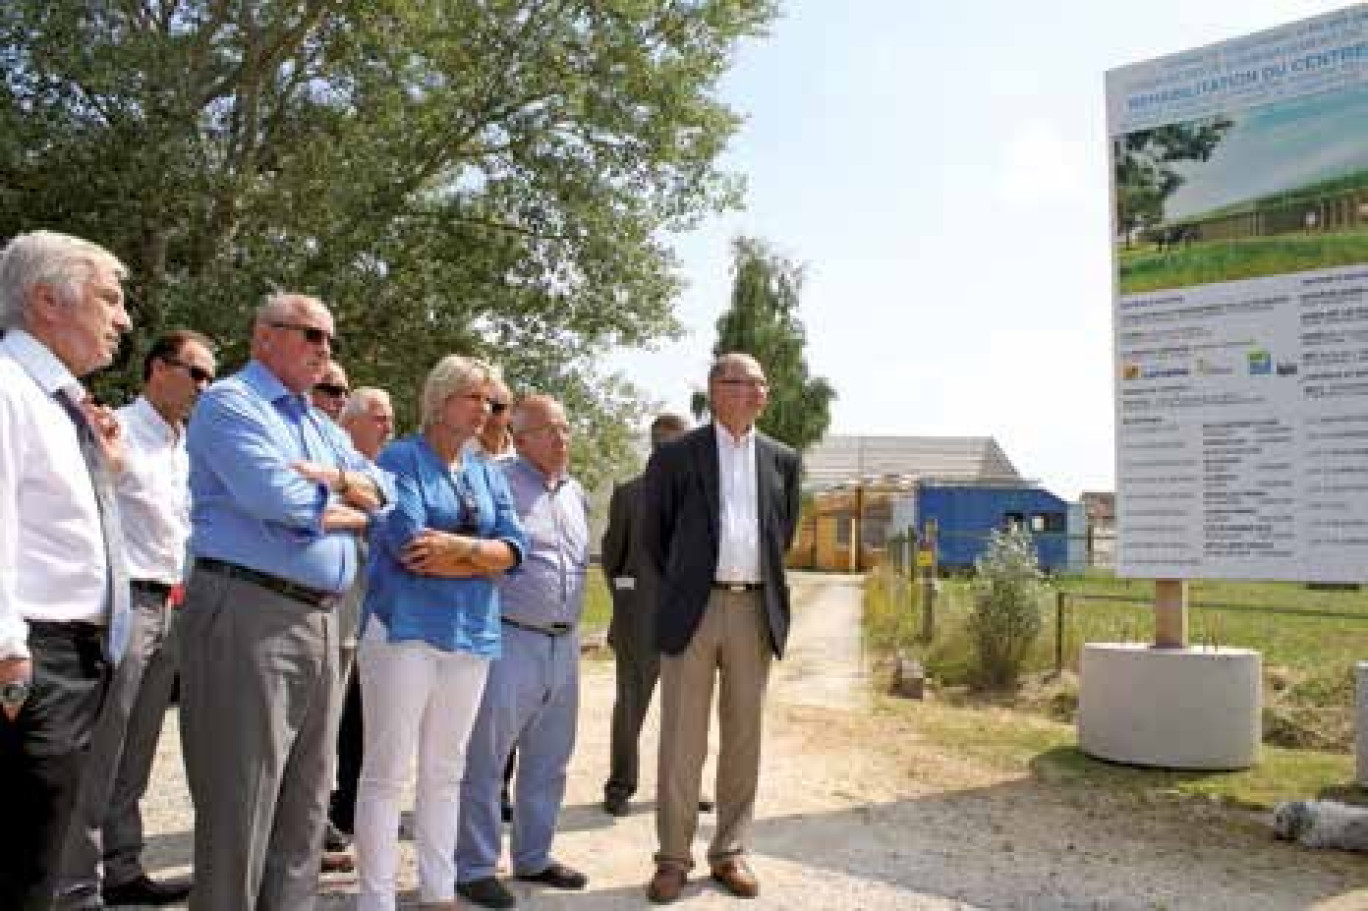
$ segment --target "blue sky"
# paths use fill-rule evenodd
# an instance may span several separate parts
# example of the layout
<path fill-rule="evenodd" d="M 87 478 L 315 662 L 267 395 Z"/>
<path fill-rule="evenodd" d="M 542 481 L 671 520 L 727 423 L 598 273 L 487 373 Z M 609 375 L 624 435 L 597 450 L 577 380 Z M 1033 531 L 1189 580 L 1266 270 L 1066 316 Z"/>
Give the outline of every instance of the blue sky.
<path fill-rule="evenodd" d="M 730 288 L 729 239 L 739 234 L 759 236 L 808 268 L 800 312 L 808 331 L 808 365 L 838 388 L 831 430 L 843 433 L 992 435 L 1024 473 L 1070 499 L 1084 489 L 1110 489 L 1114 482 L 1110 264 L 1104 72 L 1114 68 L 1341 8 L 1344 3 L 1152 0 L 1142 5 L 1103 0 L 920 2 L 913 0 L 790 0 L 768 39 L 743 46 L 721 94 L 747 118 L 725 161 L 749 180 L 746 210 L 714 219 L 674 244 L 689 284 L 677 311 L 690 331 L 686 338 L 653 351 L 619 351 L 613 364 L 663 404 L 682 411 L 706 371 L 717 316 L 726 308 Z"/>

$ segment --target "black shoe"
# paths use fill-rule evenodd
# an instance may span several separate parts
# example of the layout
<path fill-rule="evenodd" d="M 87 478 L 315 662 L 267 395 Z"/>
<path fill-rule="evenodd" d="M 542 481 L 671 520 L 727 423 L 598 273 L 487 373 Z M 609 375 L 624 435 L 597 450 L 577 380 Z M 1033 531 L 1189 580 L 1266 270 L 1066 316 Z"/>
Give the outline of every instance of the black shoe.
<path fill-rule="evenodd" d="M 106 906 L 137 905 L 162 906 L 184 901 L 190 895 L 192 883 L 189 879 L 183 879 L 166 882 L 156 882 L 144 874 L 125 883 L 116 885 L 105 885 L 102 890 L 102 897 Z"/>
<path fill-rule="evenodd" d="M 102 911 L 107 907 L 102 898 L 99 889 L 92 885 L 82 887 L 77 890 L 60 894 L 52 906 L 55 911 Z"/>
<path fill-rule="evenodd" d="M 523 881 L 537 883 L 558 889 L 577 890 L 585 888 L 588 882 L 587 877 L 582 873 L 558 862 L 553 862 L 537 874 L 517 874 L 516 878 Z"/>
<path fill-rule="evenodd" d="M 603 810 L 609 815 L 616 817 L 626 817 L 630 812 L 629 801 L 627 797 L 619 795 L 606 795 L 602 805 Z"/>
<path fill-rule="evenodd" d="M 324 837 L 324 850 L 328 852 L 340 852 L 345 851 L 352 845 L 352 839 L 330 821 L 326 825 Z"/>
<path fill-rule="evenodd" d="M 504 909 L 516 907 L 516 900 L 513 894 L 494 876 L 457 884 L 456 892 L 467 901 L 482 907 L 497 909 Z"/>

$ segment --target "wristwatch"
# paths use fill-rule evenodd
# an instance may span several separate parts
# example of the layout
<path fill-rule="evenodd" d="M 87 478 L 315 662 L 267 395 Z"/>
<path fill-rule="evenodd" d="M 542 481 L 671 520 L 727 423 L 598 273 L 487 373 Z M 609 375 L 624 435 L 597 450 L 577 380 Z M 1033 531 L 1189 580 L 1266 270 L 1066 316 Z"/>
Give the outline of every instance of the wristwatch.
<path fill-rule="evenodd" d="M 27 680 L 19 680 L 0 685 L 0 706 L 8 710 L 17 711 L 26 703 L 31 691 L 31 683 Z"/>

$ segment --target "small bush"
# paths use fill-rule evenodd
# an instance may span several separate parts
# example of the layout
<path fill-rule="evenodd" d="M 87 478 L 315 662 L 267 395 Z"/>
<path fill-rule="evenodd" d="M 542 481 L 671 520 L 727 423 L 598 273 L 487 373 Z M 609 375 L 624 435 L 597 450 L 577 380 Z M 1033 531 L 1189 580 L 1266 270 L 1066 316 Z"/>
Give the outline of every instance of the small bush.
<path fill-rule="evenodd" d="M 1026 530 L 1016 527 L 992 533 L 985 553 L 977 562 L 977 577 L 973 584 L 973 607 L 966 623 L 976 663 L 973 683 L 983 689 L 1011 689 L 1016 687 L 1025 661 L 1042 628 L 1041 599 L 1048 588 L 1039 567 L 1033 538 Z"/>

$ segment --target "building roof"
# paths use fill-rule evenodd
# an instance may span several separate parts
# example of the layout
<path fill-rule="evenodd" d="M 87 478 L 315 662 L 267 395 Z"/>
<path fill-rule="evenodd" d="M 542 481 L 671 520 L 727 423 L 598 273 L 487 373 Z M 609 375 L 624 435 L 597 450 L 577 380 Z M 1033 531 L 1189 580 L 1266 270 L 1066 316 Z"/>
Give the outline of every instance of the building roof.
<path fill-rule="evenodd" d="M 995 440 L 990 437 L 829 435 L 804 453 L 804 488 L 818 490 L 861 480 L 929 479 L 972 482 L 999 481 L 1021 484 L 1024 480 Z"/>

